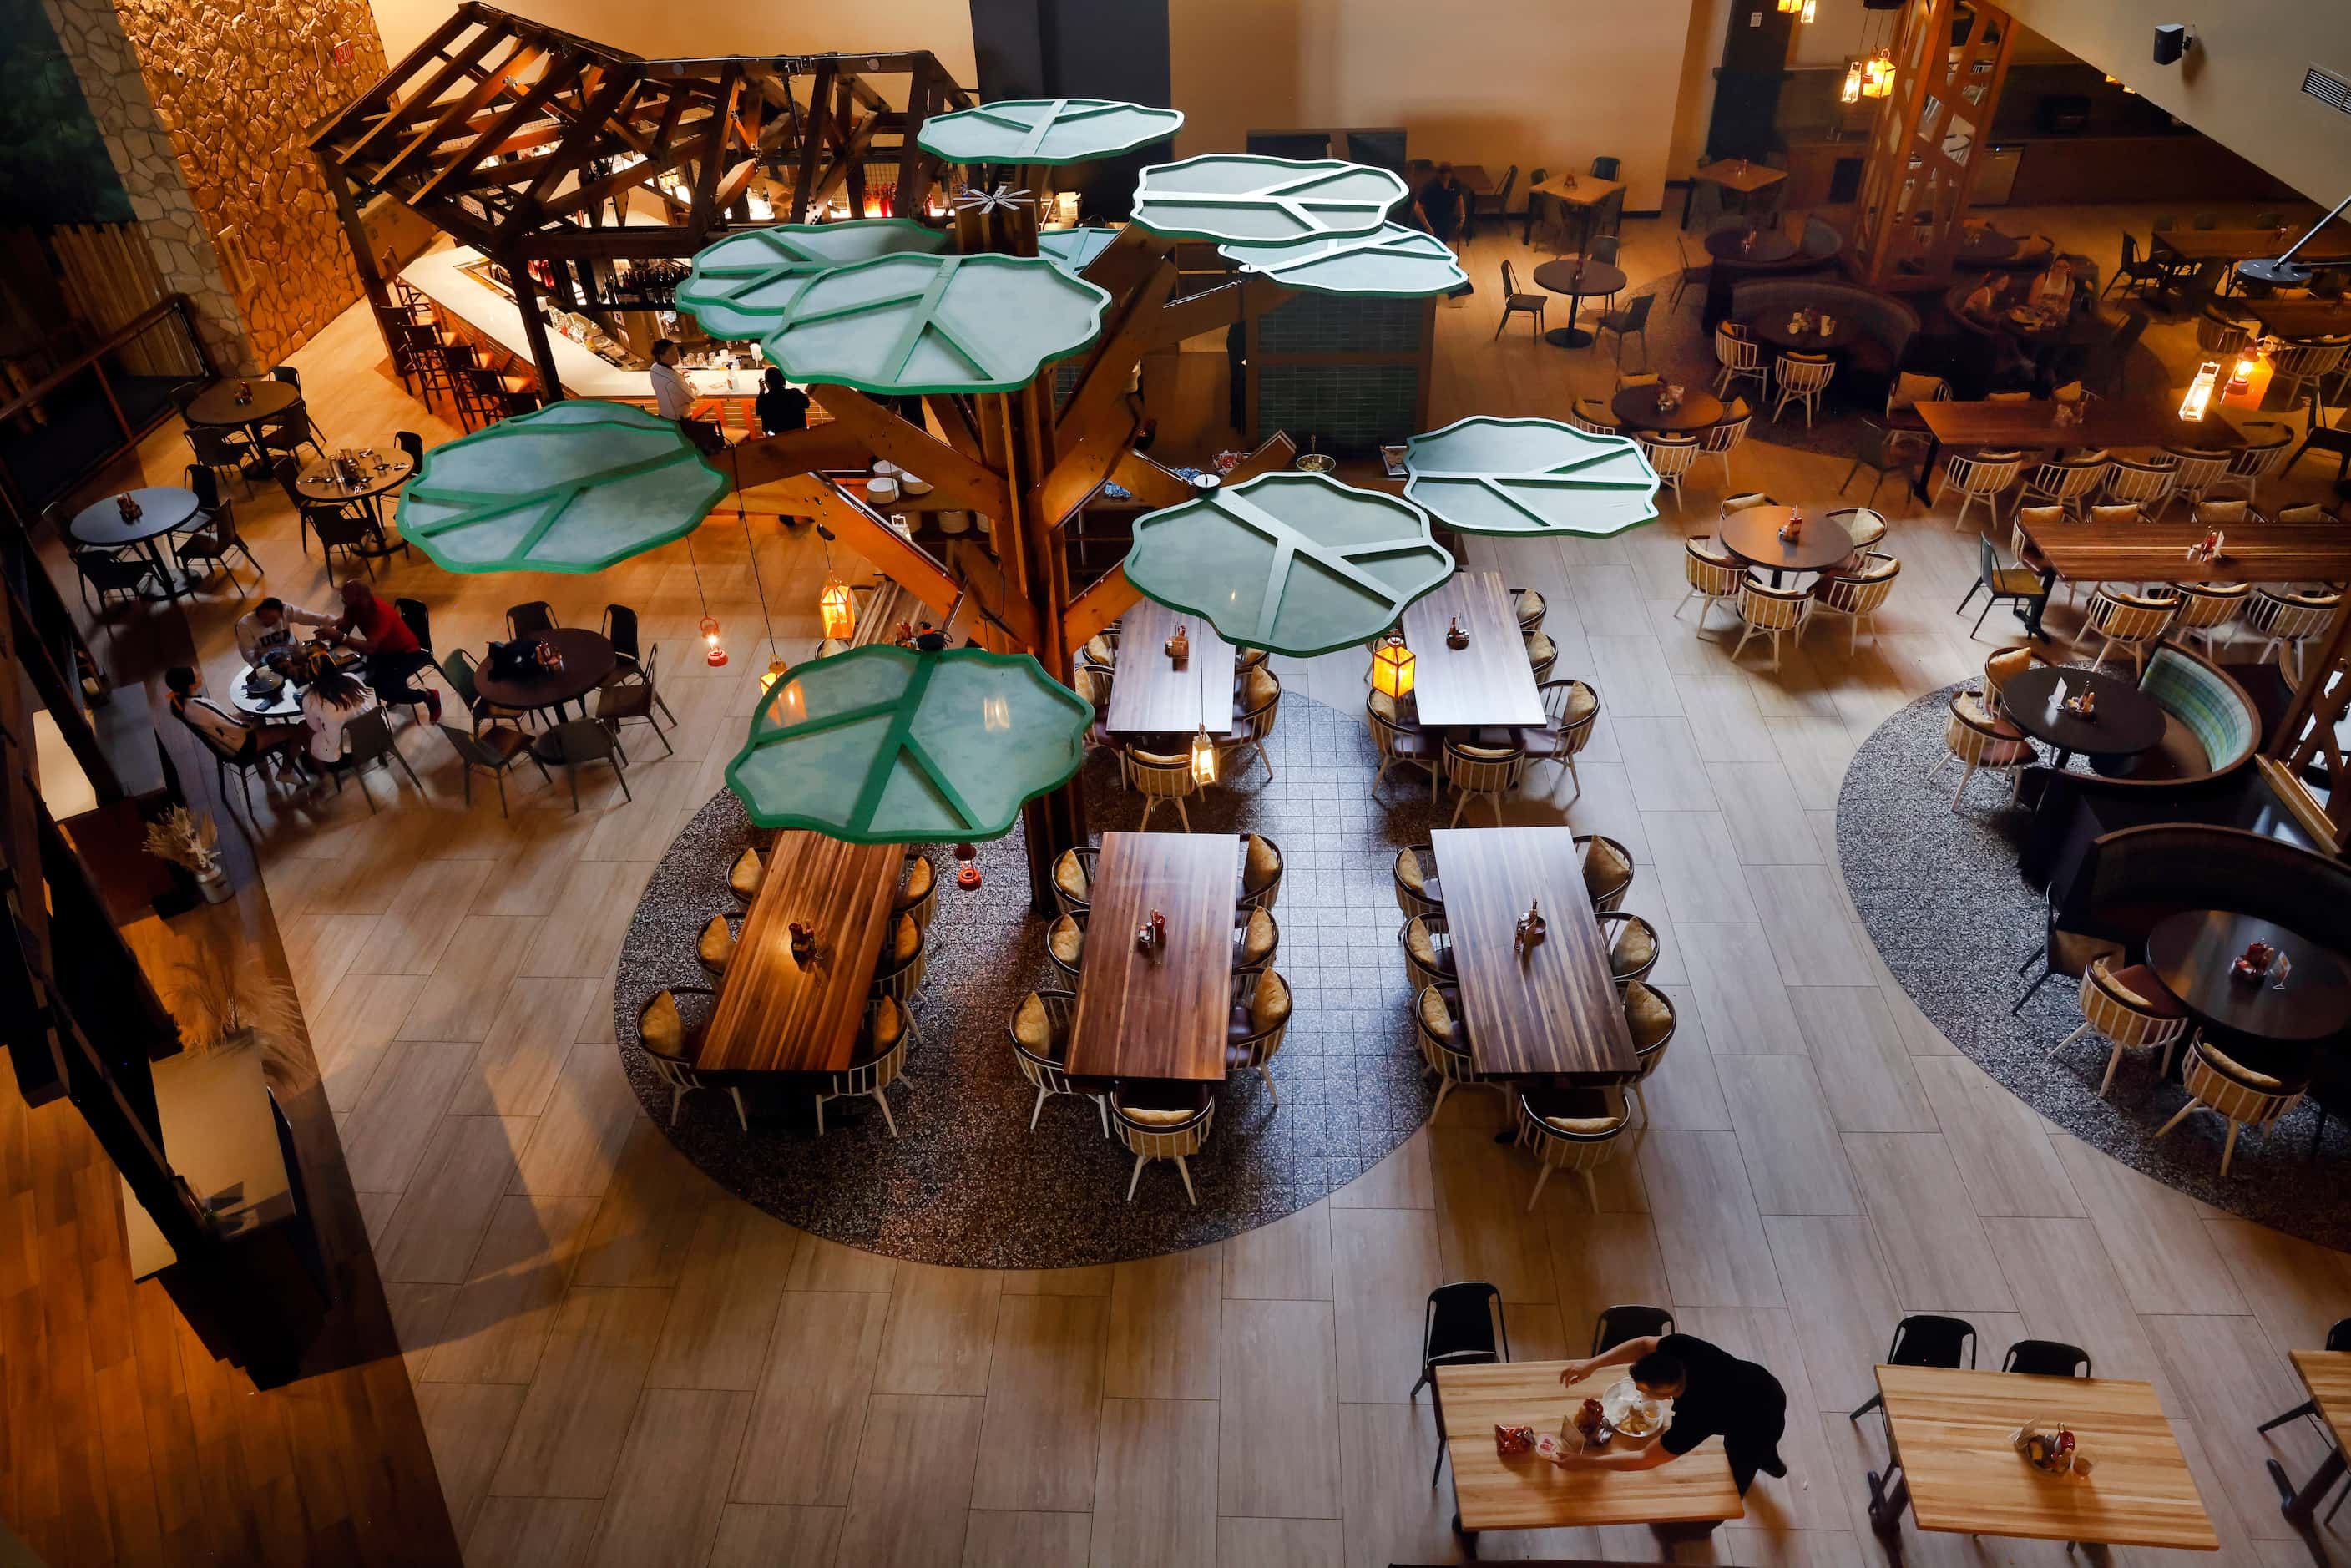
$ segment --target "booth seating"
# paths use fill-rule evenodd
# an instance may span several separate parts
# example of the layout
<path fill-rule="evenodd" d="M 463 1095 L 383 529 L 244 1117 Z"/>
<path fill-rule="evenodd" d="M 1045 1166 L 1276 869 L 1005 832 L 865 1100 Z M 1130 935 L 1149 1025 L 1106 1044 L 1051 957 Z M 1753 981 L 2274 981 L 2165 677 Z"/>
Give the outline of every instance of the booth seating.
<path fill-rule="evenodd" d="M 1792 314 L 1800 308 L 1816 309 L 1858 324 L 1866 335 L 1838 352 L 1841 361 L 1840 380 L 1847 382 L 1847 395 L 1865 404 L 1879 404 L 1922 324 L 1917 312 L 1901 300 L 1830 277 L 1762 278 L 1738 284 L 1732 291 L 1732 314 L 1740 319 L 1764 313 Z M 1876 386 L 1875 392 L 1853 392 L 1850 385 L 1855 376 Z"/>
<path fill-rule="evenodd" d="M 2167 716 L 2166 734 L 2157 747 L 2135 758 L 2119 778 L 2127 782 L 2202 783 L 2248 763 L 2260 745 L 2262 725 L 2252 697 L 2216 664 L 2168 642 L 2150 654 L 2139 689 L 2163 707 Z"/>

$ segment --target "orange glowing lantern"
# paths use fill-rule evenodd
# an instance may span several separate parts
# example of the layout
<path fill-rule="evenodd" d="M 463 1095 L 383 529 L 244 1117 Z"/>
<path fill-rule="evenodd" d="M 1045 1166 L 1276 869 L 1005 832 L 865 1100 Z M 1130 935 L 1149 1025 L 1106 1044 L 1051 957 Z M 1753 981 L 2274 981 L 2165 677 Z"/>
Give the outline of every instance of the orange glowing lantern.
<path fill-rule="evenodd" d="M 712 667 L 724 666 L 727 662 L 728 656 L 720 641 L 720 624 L 715 617 L 705 615 L 700 622 L 699 629 L 706 643 L 706 663 Z"/>
<path fill-rule="evenodd" d="M 1190 749 L 1190 761 L 1192 779 L 1201 786 L 1215 784 L 1217 778 L 1216 755 L 1213 744 L 1203 727 L 1196 736 Z"/>
<path fill-rule="evenodd" d="M 819 607 L 823 637 L 847 642 L 853 638 L 855 623 L 853 601 L 849 587 L 837 579 L 829 576 L 820 592 Z"/>
<path fill-rule="evenodd" d="M 1402 636 L 1392 634 L 1374 654 L 1372 676 L 1374 689 L 1399 702 L 1411 694 L 1415 686 L 1416 657 L 1406 646 Z"/>
<path fill-rule="evenodd" d="M 787 674 L 787 667 L 779 653 L 771 654 L 770 664 L 760 678 L 760 685 L 763 693 L 772 689 Z"/>

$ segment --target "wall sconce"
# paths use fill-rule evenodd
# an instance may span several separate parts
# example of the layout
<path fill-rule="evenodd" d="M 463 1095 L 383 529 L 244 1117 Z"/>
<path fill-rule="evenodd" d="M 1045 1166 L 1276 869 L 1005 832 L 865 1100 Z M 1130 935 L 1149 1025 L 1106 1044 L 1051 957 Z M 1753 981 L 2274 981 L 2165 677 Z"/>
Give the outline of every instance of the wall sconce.
<path fill-rule="evenodd" d="M 1373 657 L 1373 680 L 1374 689 L 1399 702 L 1411 694 L 1415 685 L 1416 657 L 1406 646 L 1402 636 L 1392 634 Z"/>
<path fill-rule="evenodd" d="M 819 606 L 822 633 L 825 638 L 847 642 L 854 637 L 855 622 L 852 597 L 847 584 L 829 576 L 820 593 Z"/>

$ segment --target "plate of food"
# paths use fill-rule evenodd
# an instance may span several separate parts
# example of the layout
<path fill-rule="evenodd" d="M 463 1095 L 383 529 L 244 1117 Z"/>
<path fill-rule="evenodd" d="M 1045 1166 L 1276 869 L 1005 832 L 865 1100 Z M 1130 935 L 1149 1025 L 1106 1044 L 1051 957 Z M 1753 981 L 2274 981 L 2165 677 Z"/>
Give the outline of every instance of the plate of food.
<path fill-rule="evenodd" d="M 1671 1423 L 1672 1400 L 1654 1398 L 1642 1391 L 1630 1378 L 1618 1381 L 1604 1393 L 1601 1399 L 1602 1413 L 1609 1427 L 1620 1435 L 1633 1438 L 1649 1438 L 1663 1431 Z"/>

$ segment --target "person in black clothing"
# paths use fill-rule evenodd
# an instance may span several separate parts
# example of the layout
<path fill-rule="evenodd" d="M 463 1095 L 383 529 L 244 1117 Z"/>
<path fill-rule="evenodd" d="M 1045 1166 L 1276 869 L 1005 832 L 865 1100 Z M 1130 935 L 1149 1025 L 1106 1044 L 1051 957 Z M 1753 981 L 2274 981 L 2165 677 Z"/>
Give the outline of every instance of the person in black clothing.
<path fill-rule="evenodd" d="M 781 370 L 771 367 L 765 371 L 763 390 L 755 397 L 755 413 L 765 433 L 771 435 L 807 428 L 810 399 L 805 392 L 789 386 Z"/>
<path fill-rule="evenodd" d="M 1743 1496 L 1759 1471 L 1781 1479 L 1787 1471 L 1776 1448 L 1785 1426 L 1786 1395 L 1779 1382 L 1764 1366 L 1737 1358 L 1697 1336 L 1677 1333 L 1632 1339 L 1596 1357 L 1569 1363 L 1560 1377 L 1568 1385 L 1604 1367 L 1630 1363 L 1629 1376 L 1647 1396 L 1674 1400 L 1672 1422 L 1660 1438 L 1640 1447 L 1614 1446 L 1604 1452 L 1564 1454 L 1557 1462 L 1568 1469 L 1647 1469 L 1681 1457 L 1709 1437 L 1720 1436 L 1735 1483 Z"/>
<path fill-rule="evenodd" d="M 1421 190 L 1416 201 L 1426 230 L 1440 240 L 1451 246 L 1460 234 L 1466 210 L 1467 193 L 1449 162 L 1438 163 L 1435 175 Z"/>

